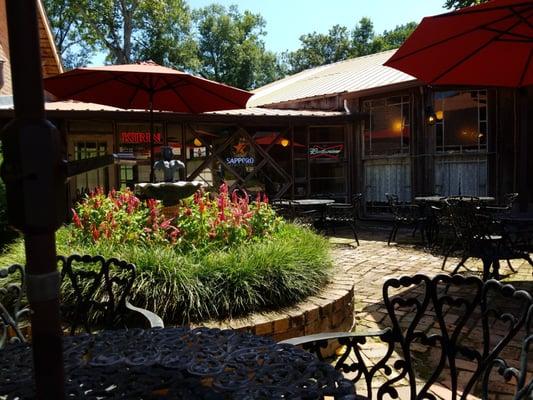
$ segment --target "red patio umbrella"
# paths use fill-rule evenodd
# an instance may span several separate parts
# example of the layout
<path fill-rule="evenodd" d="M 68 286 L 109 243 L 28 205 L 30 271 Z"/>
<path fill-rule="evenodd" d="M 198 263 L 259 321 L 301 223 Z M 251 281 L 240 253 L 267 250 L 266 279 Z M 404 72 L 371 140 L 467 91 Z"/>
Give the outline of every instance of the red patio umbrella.
<path fill-rule="evenodd" d="M 61 99 L 72 99 L 81 101 L 98 103 L 128 109 L 146 109 L 150 111 L 150 124 L 151 138 L 153 138 L 153 110 L 193 113 L 200 113 L 210 111 L 245 108 L 247 101 L 251 95 L 249 92 L 149 62 L 143 62 L 137 64 L 115 65 L 96 67 L 79 68 L 44 80 L 45 89 Z M 153 180 L 153 141 L 151 141 L 151 180 Z"/>
<path fill-rule="evenodd" d="M 440 15 L 424 18 L 418 27 L 403 45 L 385 64 L 409 74 L 429 84 L 436 85 L 457 85 L 509 87 L 516 88 L 533 85 L 533 0 L 494 0 L 483 4 Z"/>
<path fill-rule="evenodd" d="M 418 27 L 403 45 L 385 64 L 414 76 L 429 84 L 442 85 L 522 88 L 533 85 L 533 0 L 494 0 L 487 3 L 436 16 L 424 18 Z M 520 206 L 521 210 L 527 209 L 527 143 L 527 113 L 529 108 L 525 91 L 520 90 L 518 99 L 521 117 L 520 170 Z"/>

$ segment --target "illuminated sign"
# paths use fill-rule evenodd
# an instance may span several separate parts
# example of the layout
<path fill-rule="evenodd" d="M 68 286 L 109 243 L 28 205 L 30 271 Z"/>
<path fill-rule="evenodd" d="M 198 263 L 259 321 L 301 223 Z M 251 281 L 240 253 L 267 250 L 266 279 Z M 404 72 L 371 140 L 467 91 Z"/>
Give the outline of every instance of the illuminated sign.
<path fill-rule="evenodd" d="M 248 166 L 256 164 L 255 163 L 255 158 L 253 157 L 244 157 L 240 156 L 242 157 L 230 157 L 226 158 L 226 164 L 231 165 L 244 165 Z"/>
<path fill-rule="evenodd" d="M 133 144 L 150 143 L 150 133 L 142 132 L 121 132 L 120 137 L 121 143 L 128 144 Z M 155 131 L 154 136 L 154 143 L 158 144 L 162 144 L 161 133 Z"/>
<path fill-rule="evenodd" d="M 340 144 L 338 145 L 314 145 L 309 148 L 309 152 L 310 158 L 314 159 L 319 158 L 338 159 L 342 153 L 344 145 Z"/>
<path fill-rule="evenodd" d="M 255 159 L 250 153 L 250 148 L 249 144 L 245 138 L 240 138 L 237 144 L 232 146 L 233 148 L 232 152 L 232 156 L 225 159 L 226 164 L 231 165 L 235 165 L 250 166 L 255 164 Z"/>

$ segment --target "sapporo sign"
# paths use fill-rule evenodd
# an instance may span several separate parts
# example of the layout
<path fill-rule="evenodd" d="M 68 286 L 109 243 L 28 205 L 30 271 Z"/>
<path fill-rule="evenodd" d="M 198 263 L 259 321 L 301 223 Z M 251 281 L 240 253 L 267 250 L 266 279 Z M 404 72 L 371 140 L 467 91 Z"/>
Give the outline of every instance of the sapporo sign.
<path fill-rule="evenodd" d="M 310 158 L 315 159 L 320 158 L 335 159 L 339 159 L 342 155 L 344 147 L 342 143 L 337 145 L 313 145 L 309 147 L 309 154 Z"/>
<path fill-rule="evenodd" d="M 255 164 L 255 159 L 250 151 L 250 146 L 248 142 L 244 138 L 240 138 L 237 144 L 232 146 L 231 155 L 225 159 L 226 164 L 233 166 L 251 166 Z"/>

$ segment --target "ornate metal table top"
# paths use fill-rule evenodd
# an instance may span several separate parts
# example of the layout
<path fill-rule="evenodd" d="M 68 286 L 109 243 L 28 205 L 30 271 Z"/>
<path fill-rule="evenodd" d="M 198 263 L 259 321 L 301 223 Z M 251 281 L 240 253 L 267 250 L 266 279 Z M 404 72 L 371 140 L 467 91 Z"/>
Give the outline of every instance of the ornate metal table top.
<path fill-rule="evenodd" d="M 331 199 L 299 199 L 295 200 L 292 200 L 293 203 L 302 206 L 324 206 L 335 202 L 335 200 Z M 291 203 L 288 201 L 281 201 L 281 204 L 288 205 Z"/>
<path fill-rule="evenodd" d="M 417 202 L 440 203 L 442 202 L 447 198 L 444 196 L 419 196 L 414 198 L 414 201 Z M 486 196 L 480 196 L 475 198 L 480 202 L 487 203 L 494 202 L 495 198 L 494 197 Z"/>
<path fill-rule="evenodd" d="M 268 338 L 227 330 L 200 328 L 192 330 L 185 328 L 167 328 L 146 330 L 138 329 L 101 332 L 95 335 L 84 335 L 65 337 L 63 343 L 64 351 L 67 398 L 86 399 L 252 399 L 322 399 L 324 395 L 344 400 L 355 399 L 352 382 L 346 380 L 329 364 L 319 361 L 315 356 L 291 345 L 278 344 Z M 10 344 L 0 354 L 0 397 L 5 396 L 9 399 L 26 399 L 34 397 L 31 348 L 28 344 Z"/>

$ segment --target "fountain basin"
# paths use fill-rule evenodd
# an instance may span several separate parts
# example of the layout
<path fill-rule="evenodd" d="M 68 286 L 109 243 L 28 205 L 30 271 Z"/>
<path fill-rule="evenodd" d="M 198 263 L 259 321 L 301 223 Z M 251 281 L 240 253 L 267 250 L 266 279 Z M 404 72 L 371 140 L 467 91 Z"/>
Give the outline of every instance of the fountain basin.
<path fill-rule="evenodd" d="M 154 198 L 162 201 L 164 207 L 169 207 L 178 204 L 179 200 L 186 198 L 192 195 L 201 188 L 207 186 L 206 183 L 199 181 L 178 181 L 176 182 L 141 183 L 135 184 L 135 193 L 142 198 Z"/>

